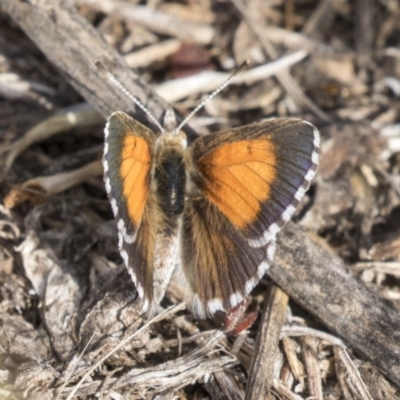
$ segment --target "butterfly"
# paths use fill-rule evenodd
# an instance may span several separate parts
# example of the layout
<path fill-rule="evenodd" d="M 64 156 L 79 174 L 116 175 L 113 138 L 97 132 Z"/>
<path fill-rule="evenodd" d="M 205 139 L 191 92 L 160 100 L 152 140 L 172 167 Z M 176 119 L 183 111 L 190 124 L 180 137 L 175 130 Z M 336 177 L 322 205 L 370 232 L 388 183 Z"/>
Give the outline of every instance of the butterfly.
<path fill-rule="evenodd" d="M 273 260 L 276 246 L 276 235 L 292 216 L 315 176 L 318 164 L 320 139 L 317 128 L 308 122 L 292 118 L 279 118 L 203 135 L 189 145 L 181 126 L 177 127 L 176 116 L 170 108 L 165 114 L 163 126 L 159 125 L 161 132 L 156 132 L 121 111 L 114 112 L 109 118 L 105 130 L 105 142 L 103 160 L 105 186 L 117 224 L 120 253 L 142 300 L 144 312 L 149 312 L 154 305 L 161 302 L 173 273 L 185 289 L 192 312 L 201 319 L 213 315 L 218 311 L 227 311 L 241 303 L 264 275 Z"/>

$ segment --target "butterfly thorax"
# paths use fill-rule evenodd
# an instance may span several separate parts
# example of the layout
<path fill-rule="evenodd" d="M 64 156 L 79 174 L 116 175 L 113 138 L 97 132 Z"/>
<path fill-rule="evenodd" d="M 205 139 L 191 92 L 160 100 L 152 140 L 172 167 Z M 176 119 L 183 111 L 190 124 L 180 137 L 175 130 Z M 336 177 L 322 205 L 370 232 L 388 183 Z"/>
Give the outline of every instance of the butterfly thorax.
<path fill-rule="evenodd" d="M 186 171 L 183 153 L 179 149 L 172 147 L 162 150 L 157 158 L 157 162 L 155 166 L 154 175 L 156 196 L 158 200 L 158 205 L 160 210 L 165 216 L 167 221 L 173 222 L 183 211 L 184 207 L 186 179 Z"/>

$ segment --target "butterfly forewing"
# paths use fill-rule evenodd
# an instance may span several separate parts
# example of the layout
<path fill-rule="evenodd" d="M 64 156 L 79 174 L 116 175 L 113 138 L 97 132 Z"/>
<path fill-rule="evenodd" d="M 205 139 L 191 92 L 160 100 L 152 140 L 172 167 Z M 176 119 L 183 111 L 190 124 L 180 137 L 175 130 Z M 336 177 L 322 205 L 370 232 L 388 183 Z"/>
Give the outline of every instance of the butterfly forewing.
<path fill-rule="evenodd" d="M 154 135 L 152 131 L 122 112 L 114 112 L 109 119 L 105 131 L 105 144 L 103 160 L 105 185 L 115 218 L 117 222 L 119 246 L 122 257 L 135 284 L 139 294 L 144 300 L 144 309 L 151 302 L 153 286 L 153 268 L 154 236 L 152 232 L 152 202 L 150 196 L 150 175 L 153 159 Z"/>
<path fill-rule="evenodd" d="M 318 162 L 319 138 L 316 128 L 307 122 L 295 119 L 278 119 L 261 123 L 254 124 L 224 132 L 207 135 L 195 141 L 193 148 L 193 160 L 198 169 L 197 184 L 208 199 L 213 202 L 224 215 L 249 239 L 265 244 L 269 240 L 263 240 L 268 231 L 274 237 L 274 226 L 280 227 L 289 220 L 315 174 Z"/>

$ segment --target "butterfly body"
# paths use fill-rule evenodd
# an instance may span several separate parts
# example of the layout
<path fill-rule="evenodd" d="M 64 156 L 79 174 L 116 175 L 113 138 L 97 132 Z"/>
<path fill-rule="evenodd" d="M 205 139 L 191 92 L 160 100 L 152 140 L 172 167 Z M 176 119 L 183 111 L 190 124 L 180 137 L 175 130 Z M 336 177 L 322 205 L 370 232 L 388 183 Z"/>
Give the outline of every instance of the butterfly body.
<path fill-rule="evenodd" d="M 162 299 L 164 295 L 172 274 L 179 260 L 179 246 L 182 224 L 182 215 L 185 203 L 186 180 L 185 150 L 187 145 L 185 136 L 182 132 L 179 135 L 168 132 L 158 137 L 154 143 L 155 152 L 152 179 L 151 192 L 153 208 L 153 213 L 157 212 L 159 215 L 158 219 L 153 224 L 156 234 L 154 253 L 153 284 L 153 288 L 154 294 L 153 303 L 158 304 Z"/>
<path fill-rule="evenodd" d="M 185 199 L 186 179 L 186 166 L 185 159 L 186 141 L 182 134 L 178 136 L 171 133 L 166 133 L 158 138 L 156 145 L 156 149 L 154 178 L 156 183 L 155 188 L 159 199 L 160 207 L 164 214 L 172 220 L 183 212 Z"/>
<path fill-rule="evenodd" d="M 158 134 L 121 112 L 110 115 L 105 131 L 104 167 L 106 188 L 118 226 L 120 252 L 142 300 L 144 312 L 161 301 L 173 273 L 177 274 L 179 281 L 186 289 L 192 310 L 197 316 L 204 317 L 220 310 L 227 310 L 239 304 L 259 281 L 273 260 L 277 232 L 289 220 L 308 187 L 316 171 L 318 160 L 319 137 L 316 128 L 306 122 L 295 119 L 281 119 L 259 123 L 202 136 L 188 147 L 184 132 L 175 132 L 174 118 L 169 115 L 165 122 L 166 132 Z"/>

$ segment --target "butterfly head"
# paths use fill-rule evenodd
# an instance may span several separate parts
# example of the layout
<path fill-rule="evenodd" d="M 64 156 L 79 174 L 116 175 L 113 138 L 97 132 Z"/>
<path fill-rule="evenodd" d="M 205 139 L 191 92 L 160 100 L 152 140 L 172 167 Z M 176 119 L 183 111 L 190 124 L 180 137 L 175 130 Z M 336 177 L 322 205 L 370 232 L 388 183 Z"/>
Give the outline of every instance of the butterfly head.
<path fill-rule="evenodd" d="M 163 124 L 163 129 L 160 134 L 156 140 L 155 145 L 156 149 L 164 146 L 167 147 L 176 147 L 184 149 L 187 147 L 187 138 L 185 134 L 182 130 L 177 128 L 177 121 L 175 113 L 172 108 L 168 108 L 165 114 Z"/>

